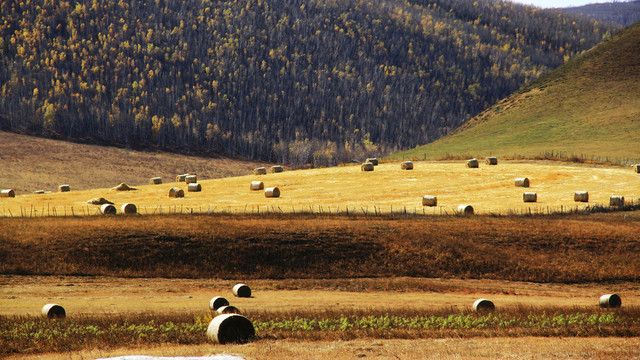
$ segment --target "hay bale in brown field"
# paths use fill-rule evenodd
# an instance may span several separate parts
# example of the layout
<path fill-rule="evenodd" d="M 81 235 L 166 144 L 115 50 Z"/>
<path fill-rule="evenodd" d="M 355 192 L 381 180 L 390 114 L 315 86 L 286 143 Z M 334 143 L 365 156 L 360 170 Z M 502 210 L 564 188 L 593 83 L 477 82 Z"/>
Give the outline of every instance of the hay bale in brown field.
<path fill-rule="evenodd" d="M 58 188 L 59 192 L 69 192 L 70 190 L 70 186 L 66 184 L 64 185 L 60 185 Z"/>
<path fill-rule="evenodd" d="M 378 166 L 379 163 L 377 158 L 367 158 L 365 162 L 366 163 L 370 163 L 375 166 Z"/>
<path fill-rule="evenodd" d="M 477 168 L 479 167 L 479 163 L 477 159 L 474 158 L 472 159 L 467 160 L 466 164 L 467 168 Z"/>
<path fill-rule="evenodd" d="M 265 167 L 259 167 L 254 169 L 254 175 L 266 175 L 267 173 L 267 171 Z"/>
<path fill-rule="evenodd" d="M 188 192 L 200 192 L 202 189 L 201 184 L 199 183 L 189 183 L 188 186 Z"/>
<path fill-rule="evenodd" d="M 237 297 L 251 297 L 251 290 L 249 286 L 245 284 L 241 283 L 239 283 L 234 286 L 232 290 L 233 294 Z"/>
<path fill-rule="evenodd" d="M 361 165 L 361 171 L 374 171 L 374 167 L 373 163 L 369 162 L 366 162 Z"/>
<path fill-rule="evenodd" d="M 459 205 L 457 209 L 459 215 L 473 215 L 474 213 L 474 209 L 472 206 L 468 205 Z"/>
<path fill-rule="evenodd" d="M 223 306 L 225 306 L 229 305 L 229 303 L 227 299 L 223 297 L 219 296 L 215 296 L 217 297 L 214 297 L 210 300 L 209 305 L 210 310 L 214 310 L 214 311 Z"/>
<path fill-rule="evenodd" d="M 185 182 L 187 176 L 189 176 L 189 174 L 181 174 L 176 176 L 176 182 Z"/>
<path fill-rule="evenodd" d="M 137 188 L 132 187 L 126 184 L 126 183 L 122 183 L 112 188 L 112 190 L 121 191 L 130 191 L 137 190 Z"/>
<path fill-rule="evenodd" d="M 261 181 L 252 181 L 250 185 L 250 190 L 263 190 L 264 188 L 264 183 Z"/>
<path fill-rule="evenodd" d="M 278 187 L 272 187 L 270 188 L 266 188 L 265 191 L 265 197 L 270 198 L 276 198 L 280 197 L 280 191 Z"/>
<path fill-rule="evenodd" d="M 207 330 L 207 335 L 211 341 L 219 344 L 240 343 L 247 343 L 255 338 L 255 330 L 250 320 L 242 315 L 236 314 L 221 314 L 212 319 Z"/>
<path fill-rule="evenodd" d="M 185 179 L 185 183 L 189 184 L 196 183 L 197 183 L 197 175 L 187 175 Z"/>
<path fill-rule="evenodd" d="M 159 177 L 152 177 L 150 180 L 150 184 L 154 185 L 161 184 L 162 184 L 162 179 Z"/>
<path fill-rule="evenodd" d="M 636 173 L 640 173 L 640 164 L 636 164 L 632 165 L 633 168 Z"/>
<path fill-rule="evenodd" d="M 100 208 L 101 213 L 105 215 L 116 215 L 117 212 L 115 206 L 114 206 L 111 204 L 102 204 Z"/>
<path fill-rule="evenodd" d="M 602 295 L 599 299 L 599 303 L 600 307 L 605 308 L 620 308 L 621 306 L 621 299 L 619 295 L 615 294 L 604 294 L 606 295 Z"/>
<path fill-rule="evenodd" d="M 404 161 L 401 165 L 401 169 L 406 170 L 412 170 L 414 167 L 413 162 L 409 161 Z"/>
<path fill-rule="evenodd" d="M 577 202 L 588 202 L 589 200 L 589 195 L 587 191 L 576 191 L 574 194 L 574 201 Z"/>
<path fill-rule="evenodd" d="M 102 197 L 98 198 L 94 198 L 87 201 L 88 204 L 95 205 L 114 204 L 114 203 Z"/>
<path fill-rule="evenodd" d="M 171 187 L 169 191 L 169 197 L 176 198 L 183 198 L 184 196 L 184 192 L 182 189 L 174 187 Z"/>
<path fill-rule="evenodd" d="M 477 312 L 482 312 L 491 311 L 495 310 L 495 306 L 494 303 L 489 300 L 483 298 L 476 300 L 473 304 L 473 310 Z"/>
<path fill-rule="evenodd" d="M 280 173 L 284 171 L 283 167 L 279 165 L 273 165 L 269 170 L 270 173 Z"/>
<path fill-rule="evenodd" d="M 424 195 L 422 201 L 422 205 L 425 206 L 437 206 L 437 198 L 436 196 Z"/>
<path fill-rule="evenodd" d="M 15 198 L 16 194 L 14 189 L 4 189 L 0 191 L 0 197 L 13 198 Z"/>
<path fill-rule="evenodd" d="M 523 202 L 537 202 L 537 193 L 533 192 L 527 192 L 523 193 Z"/>
<path fill-rule="evenodd" d="M 126 214 L 137 214 L 137 206 L 134 204 L 130 203 L 126 203 L 121 206 L 121 213 Z"/>
<path fill-rule="evenodd" d="M 527 188 L 530 187 L 530 182 L 528 178 L 516 178 L 515 181 L 515 186 L 518 187 L 523 187 Z"/>
<path fill-rule="evenodd" d="M 219 314 L 241 314 L 240 310 L 237 307 L 229 305 L 225 305 L 227 306 L 222 306 L 217 309 L 216 312 Z"/>
<path fill-rule="evenodd" d="M 610 197 L 610 207 L 623 207 L 624 205 L 624 196 L 617 195 L 613 195 L 611 196 Z"/>
<path fill-rule="evenodd" d="M 496 165 L 498 164 L 498 160 L 497 157 L 487 157 L 486 160 L 486 164 L 489 165 Z"/>
<path fill-rule="evenodd" d="M 51 303 L 43 306 L 41 312 L 44 317 L 51 318 L 62 318 L 66 317 L 66 312 L 64 308 L 57 304 Z"/>

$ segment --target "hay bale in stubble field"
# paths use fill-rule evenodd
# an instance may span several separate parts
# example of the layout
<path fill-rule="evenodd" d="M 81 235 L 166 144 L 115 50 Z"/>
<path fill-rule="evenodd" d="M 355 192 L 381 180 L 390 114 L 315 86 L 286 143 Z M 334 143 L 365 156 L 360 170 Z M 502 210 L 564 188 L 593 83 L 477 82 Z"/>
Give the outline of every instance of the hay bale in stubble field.
<path fill-rule="evenodd" d="M 267 171 L 265 167 L 259 167 L 254 169 L 254 175 L 266 175 L 267 173 Z"/>
<path fill-rule="evenodd" d="M 495 306 L 494 303 L 489 300 L 482 298 L 477 300 L 473 303 L 473 310 L 478 312 L 491 311 L 495 310 Z"/>
<path fill-rule="evenodd" d="M 523 193 L 523 202 L 537 202 L 537 193 L 533 192 L 527 192 Z"/>
<path fill-rule="evenodd" d="M 374 167 L 373 163 L 369 162 L 366 162 L 361 165 L 361 171 L 374 171 Z"/>
<path fill-rule="evenodd" d="M 15 198 L 15 190 L 13 189 L 4 189 L 0 191 L 0 197 L 3 197 L 10 198 L 8 197 Z"/>
<path fill-rule="evenodd" d="M 633 168 L 636 173 L 640 173 L 640 164 L 636 164 L 632 165 Z"/>
<path fill-rule="evenodd" d="M 241 314 L 240 310 L 236 307 L 235 306 L 227 305 L 228 306 L 222 306 L 220 307 L 215 311 L 219 314 Z"/>
<path fill-rule="evenodd" d="M 219 296 L 215 296 L 217 297 L 214 297 L 210 300 L 209 305 L 210 310 L 214 310 L 214 311 L 223 306 L 225 306 L 229 305 L 229 303 L 227 299 L 223 297 Z"/>
<path fill-rule="evenodd" d="M 187 176 L 189 176 L 189 174 L 181 174 L 176 176 L 176 182 L 185 182 Z"/>
<path fill-rule="evenodd" d="M 474 209 L 472 206 L 468 205 L 459 205 L 457 209 L 459 215 L 473 215 L 474 213 Z"/>
<path fill-rule="evenodd" d="M 477 159 L 474 158 L 472 159 L 467 160 L 466 164 L 467 168 L 477 168 L 479 167 L 479 163 Z"/>
<path fill-rule="evenodd" d="M 412 170 L 414 167 L 413 162 L 409 161 L 404 161 L 401 165 L 401 169 L 406 170 Z"/>
<path fill-rule="evenodd" d="M 489 165 L 496 165 L 498 164 L 498 160 L 497 157 L 487 157 L 486 160 L 486 164 Z"/>
<path fill-rule="evenodd" d="M 159 177 L 152 177 L 150 180 L 150 184 L 154 185 L 161 184 L 162 184 L 162 179 Z"/>
<path fill-rule="evenodd" d="M 422 205 L 425 206 L 437 206 L 437 198 L 436 196 L 424 195 L 422 201 Z"/>
<path fill-rule="evenodd" d="M 379 162 L 377 158 L 367 158 L 365 162 L 366 163 L 371 163 L 375 166 L 378 166 Z"/>
<path fill-rule="evenodd" d="M 94 198 L 87 201 L 88 204 L 95 205 L 114 204 L 114 203 L 102 197 L 98 198 Z"/>
<path fill-rule="evenodd" d="M 284 171 L 283 167 L 279 165 L 273 165 L 269 170 L 269 172 L 274 173 L 280 173 Z"/>
<path fill-rule="evenodd" d="M 515 186 L 518 187 L 523 187 L 527 188 L 530 187 L 530 182 L 528 178 L 516 178 L 515 181 Z"/>
<path fill-rule="evenodd" d="M 69 192 L 70 190 L 70 186 L 66 184 L 64 185 L 60 185 L 58 188 L 59 192 Z"/>
<path fill-rule="evenodd" d="M 112 188 L 112 190 L 121 191 L 130 191 L 137 190 L 137 188 L 132 187 L 126 184 L 126 183 L 122 183 Z"/>
<path fill-rule="evenodd" d="M 251 297 L 251 290 L 249 286 L 245 284 L 241 283 L 239 283 L 234 286 L 232 290 L 233 294 L 237 297 Z"/>
<path fill-rule="evenodd" d="M 264 183 L 261 181 L 252 181 L 250 185 L 250 190 L 263 190 L 264 188 Z"/>
<path fill-rule="evenodd" d="M 101 213 L 105 215 L 116 215 L 117 211 L 115 207 L 111 204 L 102 204 L 100 208 Z"/>
<path fill-rule="evenodd" d="M 188 192 L 200 192 L 202 189 L 201 184 L 197 183 L 189 183 L 188 186 Z"/>
<path fill-rule="evenodd" d="M 255 330 L 250 320 L 242 315 L 236 314 L 221 314 L 212 319 L 207 330 L 207 335 L 213 342 L 221 344 L 238 343 L 246 343 L 252 340 L 255 336 Z"/>
<path fill-rule="evenodd" d="M 604 294 L 606 295 L 602 295 L 599 299 L 599 303 L 600 307 L 605 308 L 620 308 L 621 306 L 621 299 L 619 295 L 615 294 Z"/>
<path fill-rule="evenodd" d="M 574 194 L 574 201 L 577 202 L 588 202 L 589 200 L 589 195 L 587 191 L 576 191 Z"/>
<path fill-rule="evenodd" d="M 610 207 L 623 207 L 624 205 L 624 196 L 617 195 L 613 195 L 611 196 L 610 197 Z"/>
<path fill-rule="evenodd" d="M 66 317 L 66 312 L 64 308 L 57 304 L 51 303 L 43 306 L 41 312 L 44 317 L 51 318 L 62 318 Z"/>
<path fill-rule="evenodd" d="M 280 191 L 278 187 L 272 187 L 270 188 L 266 188 L 265 191 L 265 197 L 270 198 L 276 198 L 280 197 Z"/>
<path fill-rule="evenodd" d="M 134 204 L 130 203 L 126 203 L 121 206 L 121 212 L 124 214 L 137 214 L 137 206 Z"/>
<path fill-rule="evenodd" d="M 197 175 L 187 175 L 185 179 L 185 183 L 189 184 L 193 183 L 197 183 Z"/>
<path fill-rule="evenodd" d="M 182 189 L 174 187 L 171 187 L 169 191 L 169 197 L 176 198 L 183 198 L 184 196 L 184 192 Z"/>

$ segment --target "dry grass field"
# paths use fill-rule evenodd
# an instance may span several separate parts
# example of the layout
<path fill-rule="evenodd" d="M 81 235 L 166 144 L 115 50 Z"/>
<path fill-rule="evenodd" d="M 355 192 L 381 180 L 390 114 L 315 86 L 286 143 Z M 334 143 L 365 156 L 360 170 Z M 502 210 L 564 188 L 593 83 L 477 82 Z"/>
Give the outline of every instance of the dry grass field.
<path fill-rule="evenodd" d="M 98 206 L 88 206 L 86 202 L 94 197 L 103 197 L 119 205 L 126 203 L 136 203 L 141 214 L 192 213 L 229 212 L 233 213 L 284 212 L 355 212 L 361 214 L 400 212 L 437 215 L 454 213 L 460 203 L 473 206 L 477 214 L 544 213 L 581 209 L 598 204 L 608 206 L 610 195 L 622 195 L 630 203 L 636 203 L 640 197 L 640 176 L 629 167 L 617 167 L 537 161 L 499 161 L 497 166 L 482 165 L 476 169 L 466 168 L 464 161 L 416 161 L 414 170 L 402 170 L 398 162 L 382 163 L 371 172 L 362 172 L 359 166 L 345 166 L 329 168 L 289 171 L 264 175 L 249 175 L 217 179 L 199 176 L 202 192 L 187 192 L 186 183 L 175 183 L 175 174 L 164 178 L 162 185 L 128 184 L 139 189 L 134 191 L 116 191 L 109 188 L 76 191 L 72 175 L 65 182 L 71 186 L 71 192 L 59 193 L 19 195 L 15 198 L 0 198 L 0 216 L 84 215 L 98 213 Z M 278 187 L 281 192 L 280 198 L 265 198 L 264 191 L 250 191 L 249 184 L 255 180 L 263 181 L 265 187 Z M 438 197 L 438 207 L 422 207 L 422 195 L 433 195 Z M 574 191 L 589 191 L 589 203 L 575 203 Z M 185 191 L 185 198 L 174 199 L 168 197 L 170 187 L 179 187 Z M 530 179 L 531 188 L 514 187 L 515 178 L 526 177 Z M 534 203 L 524 203 L 522 198 L 525 191 L 537 193 L 538 201 Z"/>

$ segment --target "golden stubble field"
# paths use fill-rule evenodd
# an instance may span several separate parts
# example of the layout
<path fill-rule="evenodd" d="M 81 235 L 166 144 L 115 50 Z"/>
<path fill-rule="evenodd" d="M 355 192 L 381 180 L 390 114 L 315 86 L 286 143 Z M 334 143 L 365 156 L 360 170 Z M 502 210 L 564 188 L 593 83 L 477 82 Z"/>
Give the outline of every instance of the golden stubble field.
<path fill-rule="evenodd" d="M 198 179 L 202 187 L 202 192 L 188 192 L 186 183 L 175 183 L 175 178 L 164 178 L 161 185 L 127 184 L 138 189 L 134 191 L 117 191 L 109 189 L 74 191 L 73 178 L 68 181 L 72 191 L 66 193 L 32 194 L 0 199 L 0 216 L 84 215 L 98 213 L 98 206 L 86 205 L 89 198 L 102 197 L 115 203 L 117 208 L 123 203 L 134 203 L 142 214 L 208 212 L 256 213 L 261 212 L 343 212 L 347 211 L 365 214 L 400 212 L 434 214 L 453 214 L 460 204 L 472 205 L 476 214 L 545 213 L 586 207 L 598 204 L 608 206 L 610 195 L 623 195 L 626 201 L 636 202 L 640 196 L 640 176 L 629 167 L 613 167 L 540 161 L 501 161 L 496 167 L 482 164 L 476 169 L 466 168 L 464 161 L 417 161 L 414 170 L 402 170 L 399 162 L 382 163 L 371 172 L 362 172 L 359 166 L 347 166 L 215 179 Z M 278 187 L 281 192 L 280 198 L 265 198 L 263 191 L 250 191 L 249 184 L 256 180 L 263 181 L 266 187 Z M 438 196 L 438 207 L 422 207 L 422 195 Z M 574 191 L 589 191 L 589 203 L 575 203 Z M 179 187 L 185 191 L 185 197 L 176 199 L 168 197 L 170 187 Z M 515 187 L 514 180 L 526 176 L 532 184 L 529 188 Z M 537 203 L 523 203 L 523 192 L 536 192 Z"/>

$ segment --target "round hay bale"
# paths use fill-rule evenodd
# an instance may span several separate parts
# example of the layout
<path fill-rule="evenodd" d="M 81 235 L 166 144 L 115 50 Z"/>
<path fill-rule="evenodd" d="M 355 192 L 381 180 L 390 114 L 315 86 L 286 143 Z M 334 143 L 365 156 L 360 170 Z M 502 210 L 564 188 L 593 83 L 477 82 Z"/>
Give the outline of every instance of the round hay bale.
<path fill-rule="evenodd" d="M 15 198 L 15 190 L 13 189 L 4 189 L 0 191 L 0 197 L 5 197 L 10 198 L 8 197 Z"/>
<path fill-rule="evenodd" d="M 202 189 L 201 184 L 197 183 L 189 183 L 188 186 L 188 192 L 200 192 Z"/>
<path fill-rule="evenodd" d="M 497 157 L 487 157 L 486 160 L 486 164 L 489 165 L 496 165 L 498 164 L 498 160 Z"/>
<path fill-rule="evenodd" d="M 280 173 L 284 171 L 283 167 L 279 165 L 273 165 L 269 170 L 269 172 L 274 173 Z"/>
<path fill-rule="evenodd" d="M 94 198 L 87 201 L 88 204 L 95 205 L 114 204 L 114 203 L 102 197 L 98 198 Z"/>
<path fill-rule="evenodd" d="M 361 165 L 361 170 L 364 171 L 374 171 L 374 167 L 373 163 L 369 162 L 367 162 Z"/>
<path fill-rule="evenodd" d="M 537 193 L 533 192 L 527 192 L 523 193 L 523 202 L 537 202 Z"/>
<path fill-rule="evenodd" d="M 190 175 L 188 174 L 181 174 L 176 176 L 176 182 L 184 182 L 186 181 L 186 177 Z"/>
<path fill-rule="evenodd" d="M 217 297 L 214 297 L 210 300 L 209 305 L 210 310 L 218 310 L 220 307 L 229 305 L 229 303 L 227 299 L 223 297 L 219 296 L 215 296 Z"/>
<path fill-rule="evenodd" d="M 588 202 L 589 200 L 589 195 L 587 191 L 576 191 L 574 194 L 574 201 L 577 202 Z"/>
<path fill-rule="evenodd" d="M 116 215 L 117 211 L 115 207 L 111 204 L 102 204 L 100 208 L 101 213 L 105 215 Z"/>
<path fill-rule="evenodd" d="M 65 184 L 66 185 L 60 185 L 58 188 L 59 192 L 69 192 L 70 190 L 70 186 Z"/>
<path fill-rule="evenodd" d="M 239 283 L 234 286 L 232 290 L 233 294 L 237 297 L 251 297 L 251 290 L 248 285 L 241 283 Z"/>
<path fill-rule="evenodd" d="M 250 320 L 242 315 L 236 314 L 221 314 L 212 319 L 208 327 L 207 332 L 209 339 L 218 344 L 241 343 L 246 343 L 252 340 L 255 336 L 255 330 Z"/>
<path fill-rule="evenodd" d="M 254 169 L 254 175 L 266 175 L 267 173 L 267 171 L 265 167 L 259 167 Z"/>
<path fill-rule="evenodd" d="M 137 206 L 134 204 L 130 203 L 126 203 L 121 206 L 121 212 L 124 214 L 137 214 Z"/>
<path fill-rule="evenodd" d="M 276 198 L 280 197 L 280 190 L 276 187 L 272 187 L 270 188 L 266 188 L 265 191 L 265 197 L 270 198 Z"/>
<path fill-rule="evenodd" d="M 159 177 L 152 177 L 150 180 L 150 184 L 154 185 L 161 184 L 162 184 L 162 179 Z"/>
<path fill-rule="evenodd" d="M 624 205 L 624 196 L 617 195 L 613 195 L 611 196 L 610 197 L 610 207 L 623 207 Z"/>
<path fill-rule="evenodd" d="M 234 306 L 228 305 L 226 306 L 222 306 L 220 307 L 215 311 L 219 314 L 241 314 L 240 310 Z"/>
<path fill-rule="evenodd" d="M 263 190 L 264 188 L 264 183 L 261 181 L 252 181 L 250 185 L 250 190 Z"/>
<path fill-rule="evenodd" d="M 437 206 L 437 198 L 436 196 L 424 195 L 422 201 L 422 205 L 425 206 Z"/>
<path fill-rule="evenodd" d="M 182 189 L 174 187 L 171 187 L 169 191 L 169 197 L 176 198 L 183 198 L 184 196 L 184 192 Z"/>
<path fill-rule="evenodd" d="M 187 184 L 196 183 L 197 183 L 197 175 L 188 175 L 187 177 L 186 175 L 185 181 Z"/>
<path fill-rule="evenodd" d="M 518 187 L 523 187 L 527 188 L 530 187 L 530 182 L 528 178 L 516 178 L 515 181 L 515 186 Z"/>
<path fill-rule="evenodd" d="M 112 188 L 113 190 L 120 191 L 128 191 L 137 190 L 136 188 L 129 186 L 125 183 L 122 183 Z"/>
<path fill-rule="evenodd" d="M 479 312 L 491 311 L 495 310 L 495 306 L 494 303 L 489 300 L 482 298 L 477 300 L 473 303 L 473 310 Z"/>
<path fill-rule="evenodd" d="M 459 205 L 457 209 L 458 210 L 458 214 L 463 215 L 472 215 L 474 214 L 474 210 L 472 206 L 468 205 Z"/>
<path fill-rule="evenodd" d="M 414 167 L 413 162 L 409 161 L 404 161 L 401 165 L 401 169 L 406 170 L 412 170 Z"/>
<path fill-rule="evenodd" d="M 619 295 L 615 294 L 604 294 L 606 295 L 602 295 L 599 299 L 599 303 L 600 307 L 605 308 L 620 308 L 621 306 L 621 299 Z"/>
<path fill-rule="evenodd" d="M 636 173 L 640 173 L 640 164 L 636 164 L 632 165 L 633 168 Z"/>
<path fill-rule="evenodd" d="M 467 168 L 477 168 L 479 167 L 479 163 L 477 159 L 474 158 L 472 159 L 467 160 L 466 164 Z"/>
<path fill-rule="evenodd" d="M 365 162 L 366 163 L 370 163 L 375 166 L 378 166 L 379 163 L 377 158 L 367 158 Z"/>
<path fill-rule="evenodd" d="M 66 313 L 64 308 L 57 304 L 51 303 L 43 306 L 41 312 L 44 317 L 51 318 L 62 318 L 66 317 Z"/>

